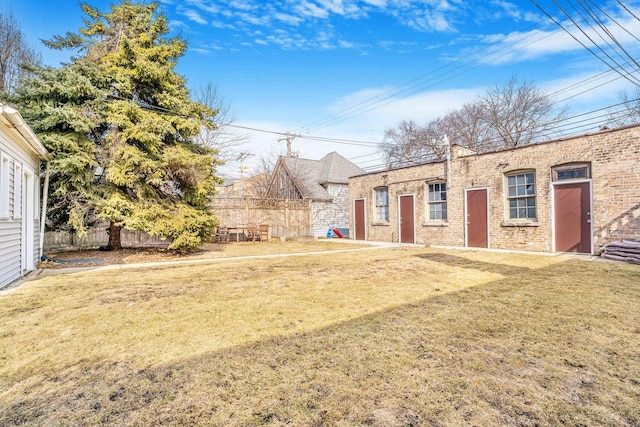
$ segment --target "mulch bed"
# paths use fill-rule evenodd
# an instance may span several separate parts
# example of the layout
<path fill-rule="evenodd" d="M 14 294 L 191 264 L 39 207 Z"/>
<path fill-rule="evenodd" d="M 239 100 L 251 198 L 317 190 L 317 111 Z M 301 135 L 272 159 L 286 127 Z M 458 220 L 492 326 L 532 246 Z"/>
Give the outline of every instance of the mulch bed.
<path fill-rule="evenodd" d="M 161 248 L 124 248 L 120 250 L 108 251 L 102 251 L 95 249 L 54 251 L 44 253 L 47 260 L 39 262 L 38 268 L 68 268 L 109 265 L 154 262 L 182 260 L 195 254 L 183 255 Z M 207 244 L 194 253 L 196 254 L 208 251 Z"/>

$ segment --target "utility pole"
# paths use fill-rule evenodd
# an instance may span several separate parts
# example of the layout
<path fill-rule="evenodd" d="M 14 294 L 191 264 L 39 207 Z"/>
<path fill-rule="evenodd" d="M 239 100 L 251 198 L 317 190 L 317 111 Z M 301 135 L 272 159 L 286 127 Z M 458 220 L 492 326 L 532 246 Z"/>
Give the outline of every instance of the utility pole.
<path fill-rule="evenodd" d="M 293 139 L 298 135 L 292 134 L 288 131 L 286 131 L 286 135 L 285 138 L 278 139 L 278 142 L 286 140 L 287 144 L 287 157 L 291 157 L 292 155 L 292 143 Z"/>
<path fill-rule="evenodd" d="M 237 159 L 240 163 L 239 169 L 240 175 L 240 180 L 242 180 L 245 172 L 248 172 L 249 168 L 247 165 L 243 164 L 244 160 L 248 157 L 250 156 L 254 156 L 254 154 L 245 152 L 241 152 L 237 157 Z"/>

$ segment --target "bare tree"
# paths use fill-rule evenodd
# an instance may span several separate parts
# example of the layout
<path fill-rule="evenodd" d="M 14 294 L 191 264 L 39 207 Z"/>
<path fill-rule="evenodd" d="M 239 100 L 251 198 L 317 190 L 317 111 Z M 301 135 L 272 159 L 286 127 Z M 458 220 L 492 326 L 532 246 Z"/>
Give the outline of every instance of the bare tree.
<path fill-rule="evenodd" d="M 636 123 L 640 123 L 640 87 L 636 86 L 632 91 L 624 91 L 620 93 L 620 100 L 621 104 L 617 109 L 609 111 L 608 125 L 615 127 L 619 127 Z"/>
<path fill-rule="evenodd" d="M 513 76 L 508 82 L 502 85 L 498 84 L 488 90 L 486 94 L 480 97 L 478 101 L 481 109 L 481 114 L 487 125 L 495 134 L 494 138 L 498 141 L 498 145 L 513 147 L 529 144 L 543 138 L 548 138 L 553 135 L 558 122 L 567 116 L 567 108 L 555 109 L 553 99 L 543 90 L 526 81 L 520 82 Z"/>
<path fill-rule="evenodd" d="M 253 169 L 251 174 L 252 180 L 253 192 L 258 199 L 267 199 L 271 197 L 269 193 L 269 186 L 275 166 L 280 155 L 273 151 L 264 154 L 260 157 L 257 165 Z"/>
<path fill-rule="evenodd" d="M 478 152 L 486 152 L 505 147 L 516 147 L 555 136 L 556 124 L 568 115 L 567 107 L 556 108 L 552 98 L 544 91 L 527 82 L 520 83 L 514 76 L 506 84 L 494 86 L 479 98 L 447 114 L 442 118 L 432 120 L 423 126 L 417 124 L 413 121 L 401 121 L 396 128 L 386 128 L 384 140 L 380 148 L 389 167 L 405 166 L 440 160 L 447 156 L 443 137 L 448 136 L 450 143 L 464 146 Z"/>
<path fill-rule="evenodd" d="M 13 14 L 0 14 L 0 92 L 13 93 L 22 78 L 30 73 L 23 67 L 26 65 L 39 65 L 41 62 L 41 54 L 29 46 L 24 35 L 20 29 L 19 25 Z"/>
<path fill-rule="evenodd" d="M 413 121 L 401 121 L 396 128 L 386 128 L 385 135 L 381 149 L 385 156 L 385 160 L 389 167 L 399 167 L 418 164 L 441 159 L 445 156 L 446 152 L 443 143 L 443 138 L 446 128 L 446 123 L 439 118 L 422 126 Z"/>
<path fill-rule="evenodd" d="M 443 160 L 446 156 L 445 137 L 451 133 L 450 123 L 446 119 L 437 118 L 427 123 L 425 127 L 424 138 L 425 138 L 426 150 L 423 161 L 434 161 Z"/>
<path fill-rule="evenodd" d="M 448 137 L 451 143 L 464 146 L 475 151 L 484 151 L 496 148 L 496 140 L 492 138 L 493 134 L 488 122 L 484 120 L 482 107 L 479 102 L 471 102 L 463 105 L 461 109 L 452 112 L 446 115 L 443 119 L 447 124 Z"/>
<path fill-rule="evenodd" d="M 217 150 L 218 154 L 218 158 L 226 163 L 243 160 L 243 154 L 240 147 L 249 138 L 244 134 L 234 131 L 232 127 L 233 117 L 230 105 L 228 101 L 219 91 L 215 85 L 210 82 L 205 86 L 200 88 L 195 94 L 196 100 L 217 112 L 215 118 L 216 124 L 216 128 L 209 128 L 203 127 L 195 139 L 195 143 Z"/>

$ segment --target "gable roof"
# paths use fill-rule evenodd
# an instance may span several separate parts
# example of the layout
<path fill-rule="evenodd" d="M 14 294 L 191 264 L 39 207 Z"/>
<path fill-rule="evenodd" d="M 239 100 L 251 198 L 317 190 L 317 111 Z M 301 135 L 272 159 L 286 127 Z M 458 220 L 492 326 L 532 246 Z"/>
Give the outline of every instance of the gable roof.
<path fill-rule="evenodd" d="M 336 152 L 332 152 L 323 157 L 321 160 L 314 160 L 292 157 L 280 157 L 278 164 L 274 171 L 274 177 L 279 167 L 283 167 L 294 182 L 304 199 L 326 200 L 330 200 L 332 197 L 323 186 L 325 184 L 348 184 L 348 179 L 350 176 L 364 174 L 363 170 Z"/>
<path fill-rule="evenodd" d="M 328 154 L 319 161 L 322 165 L 322 170 L 318 180 L 320 184 L 332 183 L 341 184 L 348 184 L 349 177 L 356 175 L 362 174 L 364 171 L 360 168 L 345 158 L 334 151 Z"/>

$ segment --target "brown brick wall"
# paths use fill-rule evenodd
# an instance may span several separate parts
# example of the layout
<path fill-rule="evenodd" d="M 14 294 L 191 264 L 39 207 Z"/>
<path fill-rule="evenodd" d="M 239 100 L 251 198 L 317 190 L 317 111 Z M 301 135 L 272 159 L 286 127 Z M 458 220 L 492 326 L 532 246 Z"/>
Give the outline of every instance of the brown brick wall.
<path fill-rule="evenodd" d="M 427 181 L 446 178 L 446 163 L 442 162 L 369 174 L 349 179 L 349 206 L 352 211 L 354 199 L 366 198 L 367 239 L 398 242 L 398 195 L 409 194 L 415 195 L 416 242 L 421 244 L 465 246 L 464 202 L 466 189 L 489 188 L 489 229 L 490 247 L 548 252 L 553 250 L 551 191 L 551 167 L 571 162 L 591 162 L 592 180 L 592 212 L 594 249 L 597 254 L 604 243 L 619 239 L 640 240 L 640 126 L 634 126 L 491 153 L 454 158 L 451 163 L 451 180 L 448 192 L 448 220 L 446 224 L 429 222 L 426 218 Z M 505 174 L 521 170 L 534 170 L 536 178 L 537 221 L 518 225 L 507 217 L 505 195 Z M 374 188 L 385 185 L 389 188 L 390 217 L 388 223 L 380 224 L 375 222 Z M 350 212 L 351 225 L 353 229 L 353 212 Z"/>

